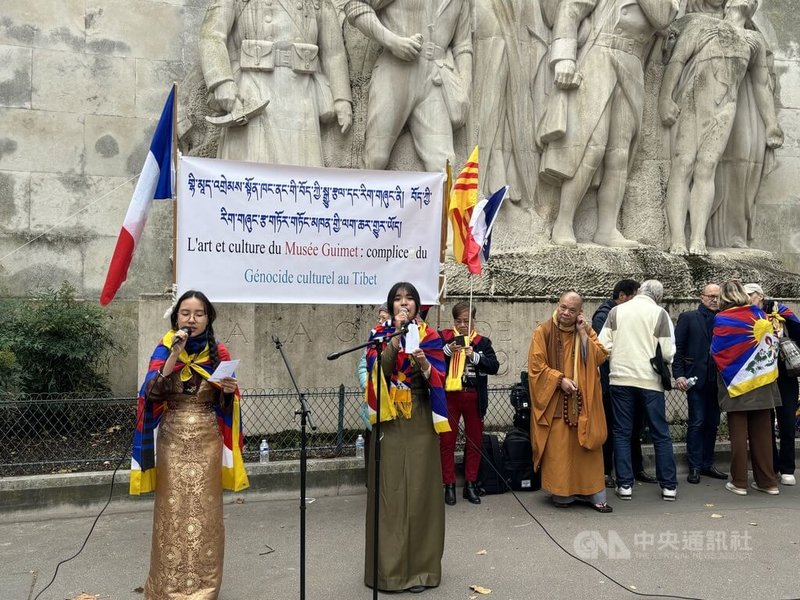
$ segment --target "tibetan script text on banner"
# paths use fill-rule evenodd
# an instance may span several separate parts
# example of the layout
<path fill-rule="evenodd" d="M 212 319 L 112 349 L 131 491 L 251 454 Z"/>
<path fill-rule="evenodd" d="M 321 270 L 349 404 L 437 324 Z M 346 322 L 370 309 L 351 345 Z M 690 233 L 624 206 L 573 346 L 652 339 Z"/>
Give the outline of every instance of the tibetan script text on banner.
<path fill-rule="evenodd" d="M 357 304 L 377 304 L 384 302 L 392 283 L 408 280 L 417 286 L 424 304 L 437 303 L 444 174 L 280 166 L 183 156 L 178 171 L 177 281 L 179 293 L 189 289 L 199 289 L 218 302 Z"/>

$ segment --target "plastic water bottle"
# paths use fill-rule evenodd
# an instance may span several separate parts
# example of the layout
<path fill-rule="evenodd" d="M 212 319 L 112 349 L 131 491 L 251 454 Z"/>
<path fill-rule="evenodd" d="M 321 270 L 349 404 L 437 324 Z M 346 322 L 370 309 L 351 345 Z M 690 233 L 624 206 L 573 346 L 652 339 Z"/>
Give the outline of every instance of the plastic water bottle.
<path fill-rule="evenodd" d="M 268 443 L 266 439 L 262 439 L 260 445 L 259 456 L 259 460 L 260 464 L 265 464 L 269 463 L 270 459 L 270 451 Z"/>
<path fill-rule="evenodd" d="M 355 452 L 356 458 L 364 459 L 365 447 L 365 440 L 361 434 L 359 434 L 356 440 L 355 445 Z"/>
<path fill-rule="evenodd" d="M 691 388 L 696 384 L 698 380 L 698 376 L 693 376 L 687 379 L 687 390 Z"/>

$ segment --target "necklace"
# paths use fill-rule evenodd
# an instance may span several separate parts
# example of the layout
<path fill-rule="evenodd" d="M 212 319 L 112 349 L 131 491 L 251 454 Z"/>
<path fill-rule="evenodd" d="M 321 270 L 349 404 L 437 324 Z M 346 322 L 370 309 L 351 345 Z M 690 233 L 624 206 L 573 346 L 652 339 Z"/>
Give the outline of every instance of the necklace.
<path fill-rule="evenodd" d="M 578 423 L 578 417 L 582 411 L 583 405 L 582 394 L 579 388 L 574 394 L 563 394 L 563 419 L 566 425 L 570 427 L 577 427 Z M 574 402 L 572 401 L 573 397 L 576 398 Z"/>

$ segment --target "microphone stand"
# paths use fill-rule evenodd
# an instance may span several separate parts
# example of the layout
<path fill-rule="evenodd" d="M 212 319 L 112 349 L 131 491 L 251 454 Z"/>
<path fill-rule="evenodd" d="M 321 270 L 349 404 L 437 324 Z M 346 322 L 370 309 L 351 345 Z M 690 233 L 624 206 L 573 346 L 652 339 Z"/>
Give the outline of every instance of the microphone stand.
<path fill-rule="evenodd" d="M 373 509 L 373 567 L 372 598 L 377 600 L 378 596 L 379 514 L 380 486 L 381 410 L 381 381 L 384 377 L 382 365 L 382 351 L 385 343 L 390 342 L 391 338 L 407 333 L 409 323 L 405 323 L 402 328 L 398 329 L 394 332 L 373 339 L 344 350 L 330 353 L 327 357 L 328 360 L 335 360 L 346 354 L 371 346 L 375 347 L 377 354 L 378 375 L 376 409 L 376 422 L 373 427 L 372 436 L 375 441 L 374 448 L 371 453 L 374 462 Z"/>
<path fill-rule="evenodd" d="M 277 336 L 273 336 L 272 340 L 281 357 L 289 375 L 291 381 L 297 393 L 300 409 L 295 411 L 295 415 L 301 415 L 301 440 L 300 463 L 300 599 L 305 600 L 305 566 L 306 516 L 306 487 L 307 465 L 307 437 L 306 424 L 314 431 L 317 429 L 309 408 L 304 394 L 300 391 L 293 373 L 283 350 L 283 345 Z"/>

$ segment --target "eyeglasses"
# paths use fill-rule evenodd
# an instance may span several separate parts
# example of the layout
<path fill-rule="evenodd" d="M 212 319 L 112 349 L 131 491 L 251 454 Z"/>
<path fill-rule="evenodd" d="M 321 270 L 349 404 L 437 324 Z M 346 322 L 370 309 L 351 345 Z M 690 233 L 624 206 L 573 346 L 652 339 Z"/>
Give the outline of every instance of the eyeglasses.
<path fill-rule="evenodd" d="M 717 295 L 713 295 L 701 294 L 701 296 L 710 299 L 714 299 L 719 300 L 719 296 Z"/>
<path fill-rule="evenodd" d="M 201 320 L 206 318 L 207 314 L 203 311 L 198 311 L 194 312 L 188 311 L 179 311 L 179 316 L 185 319 L 188 319 L 192 317 L 196 320 Z"/>

